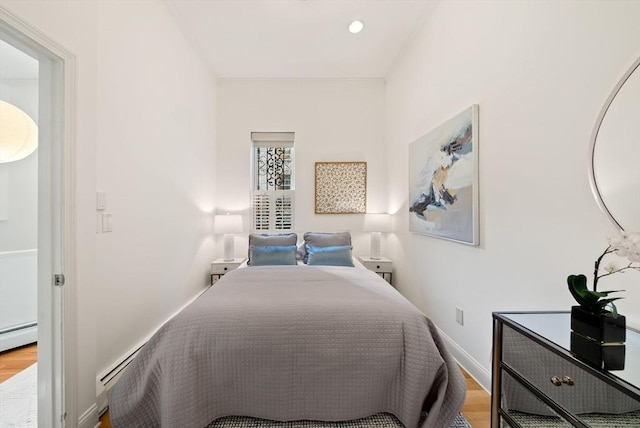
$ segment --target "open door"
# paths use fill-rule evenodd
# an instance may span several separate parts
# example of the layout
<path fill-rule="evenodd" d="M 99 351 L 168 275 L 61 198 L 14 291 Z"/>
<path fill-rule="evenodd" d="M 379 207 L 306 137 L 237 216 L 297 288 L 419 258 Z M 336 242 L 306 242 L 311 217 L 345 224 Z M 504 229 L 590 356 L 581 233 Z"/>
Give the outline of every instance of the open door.
<path fill-rule="evenodd" d="M 75 64 L 74 57 L 56 43 L 0 6 L 0 39 L 38 61 L 39 82 L 38 87 L 37 212 L 37 295 L 38 355 L 38 426 L 56 428 L 65 426 L 68 419 L 70 427 L 77 425 L 75 386 L 76 382 L 75 321 L 75 239 L 74 171 L 75 167 L 74 152 L 74 78 Z"/>

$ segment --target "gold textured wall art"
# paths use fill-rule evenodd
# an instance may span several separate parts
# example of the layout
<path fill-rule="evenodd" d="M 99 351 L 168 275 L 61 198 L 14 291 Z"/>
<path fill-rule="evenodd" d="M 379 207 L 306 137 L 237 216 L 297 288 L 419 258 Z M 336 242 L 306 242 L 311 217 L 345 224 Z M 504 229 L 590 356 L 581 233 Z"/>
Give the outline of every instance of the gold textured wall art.
<path fill-rule="evenodd" d="M 366 212 L 366 190 L 367 168 L 367 162 L 315 162 L 315 214 L 360 214 Z"/>

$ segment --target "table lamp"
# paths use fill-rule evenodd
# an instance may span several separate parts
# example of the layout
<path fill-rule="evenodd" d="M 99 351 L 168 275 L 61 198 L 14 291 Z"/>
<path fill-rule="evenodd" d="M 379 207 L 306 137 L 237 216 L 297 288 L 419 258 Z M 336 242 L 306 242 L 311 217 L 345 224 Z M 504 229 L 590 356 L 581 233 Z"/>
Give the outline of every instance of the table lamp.
<path fill-rule="evenodd" d="M 363 230 L 366 231 L 371 232 L 371 243 L 370 258 L 376 260 L 381 259 L 381 233 L 390 231 L 391 216 L 388 214 L 381 213 L 383 214 L 365 214 L 364 225 Z"/>
<path fill-rule="evenodd" d="M 242 218 L 240 215 L 231 215 L 227 213 L 226 215 L 216 215 L 214 222 L 214 233 L 224 235 L 224 261 L 232 261 L 234 258 L 234 234 L 239 233 L 243 231 Z"/>

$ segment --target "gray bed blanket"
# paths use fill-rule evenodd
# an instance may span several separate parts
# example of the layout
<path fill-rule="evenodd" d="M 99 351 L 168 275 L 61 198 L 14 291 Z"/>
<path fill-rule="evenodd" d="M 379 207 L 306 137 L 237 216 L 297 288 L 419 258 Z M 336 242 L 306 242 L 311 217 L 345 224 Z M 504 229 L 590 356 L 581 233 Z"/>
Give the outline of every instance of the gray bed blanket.
<path fill-rule="evenodd" d="M 417 427 L 422 408 L 429 413 L 422 427 L 448 428 L 464 402 L 467 384 L 431 321 L 393 288 L 373 272 L 361 268 L 308 266 L 268 266 L 243 268 L 230 272 L 158 331 L 141 350 L 113 388 L 109 403 L 112 425 L 117 428 L 152 427 L 184 427 L 203 428 L 214 419 L 233 414 L 275 420 L 318 420 L 331 421 L 357 419 L 381 412 L 393 413 L 406 427 Z"/>

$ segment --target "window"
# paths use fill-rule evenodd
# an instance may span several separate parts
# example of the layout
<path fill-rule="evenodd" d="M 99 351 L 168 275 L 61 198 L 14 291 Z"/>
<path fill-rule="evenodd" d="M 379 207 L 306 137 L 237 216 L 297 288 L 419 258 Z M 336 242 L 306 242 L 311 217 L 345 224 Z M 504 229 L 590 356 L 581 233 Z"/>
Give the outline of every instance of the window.
<path fill-rule="evenodd" d="M 253 166 L 252 170 L 253 178 L 252 206 L 253 218 L 253 229 L 258 231 L 277 230 L 290 230 L 294 228 L 294 179 L 295 175 L 294 148 L 294 132 L 251 132 L 253 147 Z"/>

